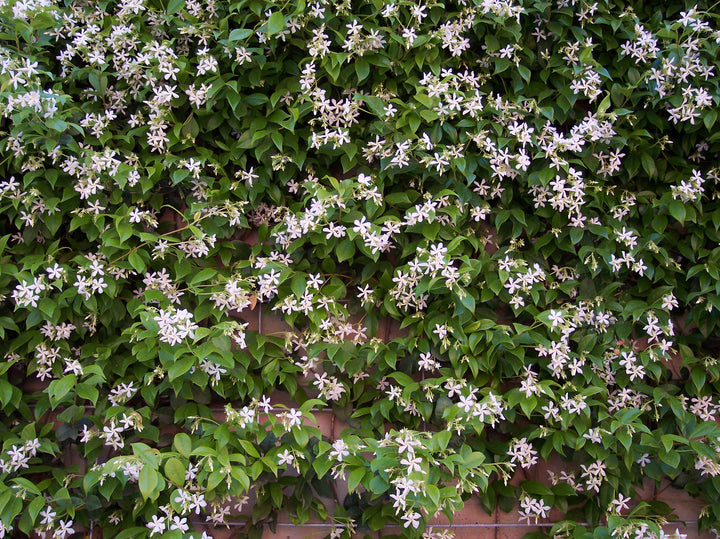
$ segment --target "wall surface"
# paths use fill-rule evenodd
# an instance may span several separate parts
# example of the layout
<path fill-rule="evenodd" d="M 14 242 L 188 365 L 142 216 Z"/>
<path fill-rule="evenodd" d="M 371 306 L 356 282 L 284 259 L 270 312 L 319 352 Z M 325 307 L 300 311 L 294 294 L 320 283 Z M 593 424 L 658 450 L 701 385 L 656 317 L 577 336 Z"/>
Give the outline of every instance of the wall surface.
<path fill-rule="evenodd" d="M 529 524 L 519 521 L 517 503 L 511 512 L 507 513 L 498 508 L 490 515 L 485 511 L 477 498 L 470 498 L 460 512 L 456 513 L 452 524 L 443 516 L 433 519 L 434 531 L 451 530 L 456 539 L 519 539 L 532 532 L 547 531 L 557 522 L 562 520 L 562 514 L 553 512 L 548 519 Z M 667 524 L 664 529 L 669 533 L 678 531 L 689 539 L 709 539 L 714 536 L 707 532 L 701 534 L 698 529 L 698 519 L 703 507 L 701 502 L 689 496 L 686 491 L 672 488 L 667 482 L 659 485 L 647 479 L 644 489 L 634 498 L 631 507 L 643 500 L 655 500 L 667 503 L 673 510 L 678 519 Z M 248 324 L 247 329 L 269 335 L 282 335 L 293 330 L 279 315 L 269 311 L 260 303 L 253 303 L 252 308 L 232 314 L 239 320 Z M 281 514 L 275 531 L 266 530 L 262 539 L 318 539 L 327 536 L 331 530 L 331 523 L 312 520 L 302 525 L 294 525 L 287 514 Z M 529 470 L 517 469 L 512 482 L 528 479 L 548 483 L 549 471 L 558 474 L 563 471 L 573 471 L 572 465 L 557 458 L 550 462 L 541 461 Z M 333 441 L 348 427 L 329 410 L 318 410 L 313 412 L 317 425 L 328 440 Z M 192 522 L 198 531 L 204 530 L 215 539 L 232 539 L 243 536 L 241 524 L 231 525 L 227 528 L 214 528 L 198 520 Z M 377 336 L 387 341 L 402 335 L 399 324 L 391 319 L 380 320 Z M 402 535 L 403 529 L 399 526 L 390 526 L 377 533 L 360 530 L 358 537 L 368 536 L 378 538 L 390 535 Z M 76 451 L 68 450 L 63 457 L 67 466 L 79 466 L 82 471 L 87 464 Z M 291 406 L 296 405 L 286 394 L 278 393 L 270 396 L 273 403 Z M 339 480 L 335 485 L 339 503 L 347 493 L 347 485 Z M 218 420 L 224 420 L 224 403 L 216 403 L 212 408 Z M 46 384 L 32 382 L 23 390 L 36 391 Z M 96 531 L 85 530 L 85 536 L 94 539 L 102 536 Z M 242 514 L 249 514 L 252 508 L 251 503 L 243 509 Z M 57 411 L 44 419 L 48 421 L 54 420 Z M 257 240 L 252 235 L 244 240 L 252 243 Z M 326 506 L 332 507 L 336 500 L 327 500 Z M 310 385 L 310 378 L 300 382 Z"/>
<path fill-rule="evenodd" d="M 533 524 L 527 524 L 518 520 L 517 506 L 509 514 L 497 508 L 491 515 L 484 511 L 477 498 L 471 498 L 460 512 L 456 513 L 451 525 L 445 517 L 433 519 L 436 532 L 448 528 L 453 532 L 456 539 L 519 539 L 528 533 L 550 529 L 555 522 L 562 520 L 562 514 L 552 514 L 550 519 Z M 687 539 L 710 539 L 712 534 L 698 532 L 698 518 L 703 506 L 701 502 L 689 496 L 686 491 L 672 488 L 667 482 L 657 486 L 649 479 L 644 488 L 633 501 L 637 503 L 643 500 L 656 500 L 664 502 L 673 508 L 678 520 L 668 523 L 664 528 L 667 533 L 678 531 L 687 535 Z M 262 539 L 312 539 L 324 537 L 330 532 L 331 526 L 327 523 L 312 521 L 300 526 L 293 524 L 286 515 L 281 515 L 276 532 L 267 529 Z M 253 309 L 237 314 L 238 319 L 248 323 L 248 329 L 276 335 L 291 330 L 278 315 L 264 311 L 262 305 L 258 304 Z M 540 461 L 533 469 L 517 472 L 515 478 L 548 481 L 548 470 L 559 474 L 563 469 L 571 470 L 570 465 L 559 460 L 551 462 Z M 332 442 L 346 427 L 328 411 L 313 412 L 320 429 Z M 401 334 L 398 324 L 391 320 L 382 320 L 377 334 L 389 341 Z M 230 539 L 239 536 L 237 531 L 231 528 L 227 530 L 204 528 L 216 539 Z M 402 535 L 402 527 L 386 527 L 382 532 L 368 535 L 378 538 L 393 534 Z M 271 397 L 273 402 L 290 402 L 284 394 Z M 342 496 L 343 484 L 337 483 L 338 494 Z"/>

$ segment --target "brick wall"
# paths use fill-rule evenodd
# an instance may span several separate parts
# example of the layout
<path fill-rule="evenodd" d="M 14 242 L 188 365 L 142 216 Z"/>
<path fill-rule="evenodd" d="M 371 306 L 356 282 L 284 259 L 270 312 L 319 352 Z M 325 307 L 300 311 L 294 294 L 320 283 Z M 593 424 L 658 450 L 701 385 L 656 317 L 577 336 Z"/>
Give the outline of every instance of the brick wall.
<path fill-rule="evenodd" d="M 455 516 L 451 525 L 443 515 L 431 521 L 440 529 L 448 527 L 454 532 L 456 539 L 519 539 L 527 533 L 549 529 L 553 523 L 563 519 L 561 514 L 552 514 L 550 519 L 536 525 L 519 522 L 516 507 L 512 512 L 506 513 L 498 508 L 492 515 L 485 512 L 477 498 L 471 498 Z M 653 499 L 667 503 L 673 509 L 679 520 L 665 526 L 666 532 L 673 532 L 677 529 L 682 533 L 686 533 L 688 538 L 708 539 L 713 536 L 709 533 L 699 534 L 698 519 L 704 503 L 692 498 L 686 491 L 672 488 L 667 482 L 658 486 L 648 479 L 643 490 L 634 499 L 635 503 Z M 281 515 L 275 532 L 266 529 L 263 539 L 298 539 L 323 537 L 330 532 L 330 524 L 314 521 L 298 526 L 291 523 L 287 515 Z M 249 324 L 248 329 L 259 331 L 264 334 L 280 334 L 290 330 L 281 317 L 269 312 L 259 303 L 253 309 L 237 314 L 237 318 Z M 540 461 L 537 466 L 529 470 L 516 472 L 516 479 L 529 479 L 548 482 L 548 470 L 558 473 L 564 469 L 571 470 L 570 466 L 557 458 L 550 462 Z M 322 433 L 332 441 L 347 427 L 329 411 L 319 411 L 314 414 Z M 398 323 L 392 320 L 382 320 L 377 335 L 387 341 L 401 335 Z M 228 530 L 212 530 L 215 539 L 229 539 L 238 535 L 232 528 Z M 402 527 L 388 527 L 380 533 L 368 535 L 378 538 L 390 534 L 402 534 Z M 273 402 L 291 404 L 286 395 L 276 394 L 271 397 Z M 339 483 L 336 488 L 342 501 L 344 484 Z M 327 505 L 332 506 L 335 500 L 327 500 Z"/>
<path fill-rule="evenodd" d="M 454 533 L 456 539 L 518 539 L 531 532 L 547 530 L 556 522 L 562 519 L 562 514 L 553 512 L 547 520 L 533 525 L 518 521 L 517 505 L 510 514 L 498 509 L 490 515 L 485 512 L 477 498 L 471 498 L 456 515 L 451 525 L 444 516 L 432 520 L 438 530 L 449 527 Z M 666 531 L 671 532 L 677 530 L 687 534 L 688 538 L 710 539 L 712 535 L 708 533 L 700 534 L 698 530 L 698 520 L 703 504 L 689 496 L 686 491 L 672 488 L 667 482 L 657 486 L 649 479 L 643 489 L 633 500 L 634 504 L 644 500 L 657 500 L 667 503 L 673 510 L 678 519 L 664 527 Z M 239 321 L 246 322 L 249 330 L 268 335 L 281 335 L 292 330 L 280 316 L 270 312 L 261 303 L 254 303 L 251 308 L 233 314 Z M 281 513 L 275 533 L 266 529 L 262 539 L 285 539 L 320 538 L 330 533 L 331 525 L 326 522 L 311 521 L 301 526 L 294 525 L 286 514 Z M 527 479 L 548 482 L 548 471 L 558 473 L 565 469 L 572 471 L 572 466 L 556 458 L 550 462 L 541 461 L 530 470 L 517 470 L 513 481 Z M 320 430 L 331 441 L 338 437 L 347 426 L 327 409 L 313 412 Z M 205 530 L 216 539 L 228 539 L 241 537 L 241 527 L 232 525 L 228 528 L 211 528 L 196 517 L 198 521 L 192 521 L 198 531 Z M 380 320 L 377 336 L 387 341 L 402 335 L 398 322 L 390 319 Z M 68 466 L 77 465 L 84 470 L 86 462 L 75 452 L 66 450 L 65 462 Z M 398 526 L 389 526 L 381 532 L 367 535 L 378 538 L 393 534 L 402 535 L 402 528 Z M 273 403 L 295 406 L 287 394 L 278 393 L 270 396 Z M 336 484 L 336 491 L 340 504 L 347 491 L 346 485 L 341 481 Z M 94 539 L 100 539 L 98 530 L 85 530 L 85 536 Z M 213 408 L 217 418 L 221 420 L 224 416 L 222 404 Z M 24 390 L 31 391 L 41 389 L 35 382 L 31 382 Z M 258 239 L 251 234 L 245 241 L 252 244 Z M 324 500 L 326 506 L 331 508 L 337 500 Z M 242 513 L 249 513 L 252 508 L 247 506 Z"/>

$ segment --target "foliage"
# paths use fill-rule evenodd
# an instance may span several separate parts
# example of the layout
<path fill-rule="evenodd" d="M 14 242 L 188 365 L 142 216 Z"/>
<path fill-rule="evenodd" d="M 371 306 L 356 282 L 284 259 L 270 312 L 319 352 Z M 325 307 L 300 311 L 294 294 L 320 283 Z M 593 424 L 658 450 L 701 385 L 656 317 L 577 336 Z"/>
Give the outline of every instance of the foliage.
<path fill-rule="evenodd" d="M 547 533 L 577 537 L 657 537 L 672 508 L 637 493 L 648 481 L 669 481 L 708 504 L 699 519 L 704 529 L 720 520 L 719 370 L 720 264 L 718 81 L 719 21 L 716 6 L 580 0 L 365 1 L 149 0 L 99 1 L 3 0 L 0 10 L 0 101 L 3 135 L 0 190 L 0 331 L 4 361 L 0 366 L 0 538 L 12 529 L 61 539 L 91 525 L 117 537 L 198 537 L 193 522 L 241 522 L 251 538 L 275 525 L 280 508 L 301 524 L 313 516 L 334 521 L 333 538 L 399 523 L 404 536 L 438 537 L 426 523 L 439 511 L 451 516 L 473 496 L 489 511 L 519 507 L 521 521 L 558 523 Z M 313 414 L 329 409 L 349 426 L 331 440 L 318 428 Z M 267 333 L 246 324 L 260 312 L 281 315 L 288 331 Z M 574 470 L 532 482 L 523 474 L 541 459 Z M 88 464 L 67 472 L 61 456 L 76 449 Z M 349 494 L 338 494 L 336 479 L 346 478 Z"/>

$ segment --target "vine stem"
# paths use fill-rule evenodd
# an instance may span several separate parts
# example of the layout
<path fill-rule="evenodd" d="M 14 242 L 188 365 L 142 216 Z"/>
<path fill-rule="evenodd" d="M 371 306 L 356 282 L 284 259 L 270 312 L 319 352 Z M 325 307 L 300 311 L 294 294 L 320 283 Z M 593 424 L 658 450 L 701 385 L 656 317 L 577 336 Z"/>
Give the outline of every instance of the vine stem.
<path fill-rule="evenodd" d="M 134 252 L 135 252 L 141 248 L 150 244 L 150 241 L 146 241 L 134 247 L 120 256 L 116 258 L 109 262 L 107 266 L 112 266 L 119 261 L 125 258 Z M 204 217 L 200 217 L 191 223 L 184 226 L 180 228 L 158 235 L 157 239 L 172 235 L 189 229 L 204 219 Z"/>

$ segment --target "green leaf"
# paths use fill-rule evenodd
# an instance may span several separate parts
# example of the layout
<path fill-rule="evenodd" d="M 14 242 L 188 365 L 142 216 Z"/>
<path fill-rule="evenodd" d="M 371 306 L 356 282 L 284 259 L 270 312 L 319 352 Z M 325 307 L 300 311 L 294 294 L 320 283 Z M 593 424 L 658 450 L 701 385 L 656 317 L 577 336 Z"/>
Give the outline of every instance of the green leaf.
<path fill-rule="evenodd" d="M 146 265 L 144 261 L 137 251 L 132 251 L 128 256 L 128 260 L 133 268 L 139 273 L 145 273 L 146 269 Z"/>
<path fill-rule="evenodd" d="M 185 484 L 185 475 L 186 469 L 179 459 L 173 457 L 166 461 L 164 468 L 167 479 L 176 486 L 181 487 Z"/>
<path fill-rule="evenodd" d="M 13 397 L 14 389 L 13 385 L 4 379 L 0 379 L 0 402 L 3 406 L 7 406 L 11 401 Z"/>
<path fill-rule="evenodd" d="M 99 397 L 99 392 L 97 388 L 87 383 L 79 383 L 76 388 L 77 395 L 81 398 L 89 400 L 93 405 L 96 405 Z"/>
<path fill-rule="evenodd" d="M 518 64 L 517 67 L 518 71 L 523 79 L 527 82 L 530 83 L 531 73 L 530 69 L 525 66 L 521 64 Z"/>
<path fill-rule="evenodd" d="M 77 380 L 75 374 L 69 374 L 60 379 L 52 382 L 51 382 L 49 386 L 51 403 L 55 406 L 74 388 Z"/>
<path fill-rule="evenodd" d="M 133 229 L 131 225 L 122 218 L 116 221 L 116 227 L 121 243 L 125 242 L 128 239 L 133 235 Z"/>
<path fill-rule="evenodd" d="M 474 313 L 475 309 L 475 299 L 469 292 L 462 290 L 458 295 L 460 299 L 460 302 L 469 312 Z"/>
<path fill-rule="evenodd" d="M 336 248 L 336 252 L 339 263 L 349 259 L 354 255 L 355 251 L 355 246 L 352 240 L 345 239 L 340 242 Z"/>
<path fill-rule="evenodd" d="M 260 458 L 260 455 L 254 445 L 250 441 L 240 439 L 238 442 L 245 452 L 248 455 L 255 458 Z"/>
<path fill-rule="evenodd" d="M 697 426 L 693 430 L 688 437 L 690 439 L 706 437 L 716 437 L 719 429 L 717 423 L 710 421 L 704 421 Z"/>
<path fill-rule="evenodd" d="M 320 458 L 316 458 L 313 463 L 313 467 L 317 474 L 318 478 L 321 478 L 325 476 L 330 468 L 333 464 L 333 461 L 325 457 Z"/>
<path fill-rule="evenodd" d="M 141 539 L 147 537 L 148 529 L 144 527 L 131 527 L 133 528 L 128 528 L 118 533 L 115 537 L 117 539 Z"/>
<path fill-rule="evenodd" d="M 281 12 L 275 12 L 271 14 L 268 20 L 267 27 L 267 34 L 272 35 L 277 33 L 281 31 L 285 28 L 285 21 L 283 16 Z"/>
<path fill-rule="evenodd" d="M 683 224 L 685 219 L 686 213 L 686 209 L 683 202 L 678 200 L 674 200 L 670 202 L 669 209 L 670 214 L 678 221 Z"/>
<path fill-rule="evenodd" d="M 176 434 L 173 443 L 174 449 L 184 457 L 189 458 L 191 454 L 192 450 L 192 441 L 189 435 L 183 432 Z"/>
<path fill-rule="evenodd" d="M 21 487 L 29 493 L 36 495 L 41 495 L 41 490 L 37 487 L 38 486 L 27 478 L 20 477 L 11 479 L 12 483 Z"/>
<path fill-rule="evenodd" d="M 45 498 L 40 495 L 34 498 L 28 505 L 20 520 L 19 525 L 20 530 L 28 534 L 34 528 L 37 517 L 39 513 L 45 505 Z"/>
<path fill-rule="evenodd" d="M 168 375 L 170 382 L 182 376 L 188 372 L 195 364 L 195 357 L 189 354 L 185 354 L 180 358 L 172 363 L 168 369 Z"/>
<path fill-rule="evenodd" d="M 225 473 L 219 470 L 214 470 L 216 471 L 211 472 L 209 476 L 208 475 L 207 490 L 210 491 L 217 487 L 225 478 Z"/>
<path fill-rule="evenodd" d="M 704 124 L 708 130 L 712 129 L 712 128 L 715 123 L 717 119 L 717 110 L 713 109 L 710 109 L 705 112 L 703 116 L 703 120 Z"/>
<path fill-rule="evenodd" d="M 673 450 L 669 451 L 661 450 L 659 456 L 661 461 L 666 464 L 673 468 L 677 468 L 680 463 L 681 457 L 679 452 Z"/>
<path fill-rule="evenodd" d="M 251 36 L 254 32 L 250 29 L 241 28 L 232 30 L 229 34 L 229 41 L 238 41 L 243 40 Z"/>
<path fill-rule="evenodd" d="M 172 15 L 182 10 L 185 4 L 185 0 L 169 0 L 167 9 L 167 13 Z"/>
<path fill-rule="evenodd" d="M 368 77 L 370 71 L 370 67 L 368 61 L 363 57 L 361 57 L 356 60 L 355 65 L 355 70 L 359 81 L 361 81 Z"/>
<path fill-rule="evenodd" d="M 291 282 L 291 289 L 294 295 L 298 298 L 302 297 L 306 290 L 306 280 L 305 275 L 301 273 L 297 273 L 293 278 Z"/>
<path fill-rule="evenodd" d="M 534 396 L 530 396 L 530 398 L 524 398 L 520 401 L 520 405 L 522 410 L 526 417 L 530 418 L 531 415 L 537 405 L 537 400 Z"/>
<path fill-rule="evenodd" d="M 299 447 L 303 447 L 303 448 L 307 446 L 309 440 L 309 436 L 307 430 L 301 427 L 299 428 L 293 428 L 293 435 Z"/>
<path fill-rule="evenodd" d="M 546 497 L 554 496 L 554 493 L 552 489 L 546 485 L 537 481 L 527 480 L 522 482 L 522 489 L 528 493 Z"/>
<path fill-rule="evenodd" d="M 367 470 L 363 467 L 364 468 L 357 468 L 352 471 L 349 475 L 348 480 L 348 490 L 352 493 L 357 487 L 360 483 L 364 476 Z"/>
<path fill-rule="evenodd" d="M 647 173 L 650 178 L 657 176 L 657 171 L 656 167 L 655 160 L 651 155 L 647 153 L 642 153 L 641 158 L 642 166 Z"/>
<path fill-rule="evenodd" d="M 188 284 L 193 285 L 206 281 L 216 276 L 218 272 L 213 268 L 205 268 L 194 275 Z"/>
<path fill-rule="evenodd" d="M 144 499 L 149 499 L 151 496 L 158 483 L 156 471 L 150 466 L 146 464 L 142 468 L 139 474 L 138 484 L 141 494 Z"/>

